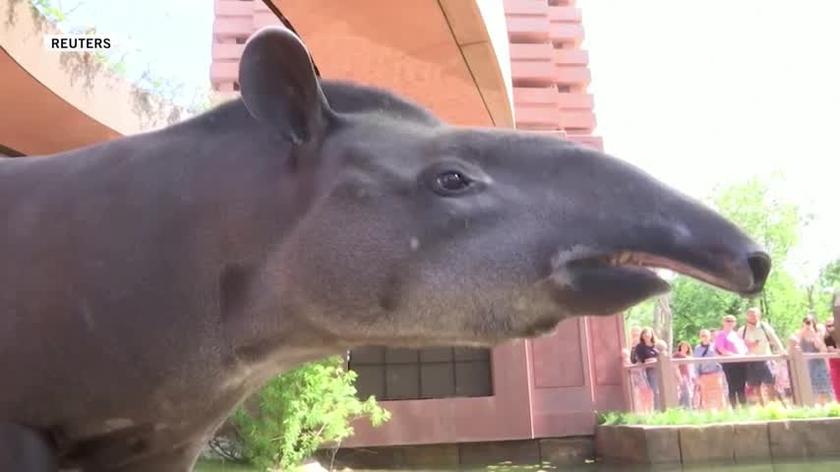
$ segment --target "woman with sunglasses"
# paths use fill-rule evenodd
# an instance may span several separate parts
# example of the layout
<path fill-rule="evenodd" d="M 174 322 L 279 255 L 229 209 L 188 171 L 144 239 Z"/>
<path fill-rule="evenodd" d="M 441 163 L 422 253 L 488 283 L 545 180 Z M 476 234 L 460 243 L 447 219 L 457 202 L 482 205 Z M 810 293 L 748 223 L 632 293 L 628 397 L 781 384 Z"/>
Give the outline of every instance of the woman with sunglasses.
<path fill-rule="evenodd" d="M 834 396 L 827 365 L 825 359 L 808 359 L 808 365 L 814 397 L 818 403 L 826 403 Z M 798 334 L 797 340 L 801 350 L 805 353 L 826 352 L 827 348 L 823 337 L 818 334 L 816 319 L 812 314 L 808 314 L 803 320 L 803 324 Z"/>
<path fill-rule="evenodd" d="M 736 327 L 736 318 L 732 315 L 725 315 L 722 320 L 722 328 L 718 333 L 714 341 L 714 345 L 718 355 L 723 356 L 742 356 L 748 354 L 748 349 L 743 339 L 737 334 Z M 747 402 L 746 397 L 746 374 L 747 362 L 729 362 L 722 365 L 728 388 L 728 396 L 731 407 L 746 406 Z"/>

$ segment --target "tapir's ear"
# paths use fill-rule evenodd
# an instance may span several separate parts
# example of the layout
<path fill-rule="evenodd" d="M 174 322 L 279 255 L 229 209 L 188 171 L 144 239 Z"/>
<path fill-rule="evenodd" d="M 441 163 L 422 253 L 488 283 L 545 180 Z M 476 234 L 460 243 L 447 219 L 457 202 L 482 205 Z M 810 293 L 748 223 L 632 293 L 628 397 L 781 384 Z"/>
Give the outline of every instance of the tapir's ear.
<path fill-rule="evenodd" d="M 314 70 L 308 51 L 303 42 L 293 33 L 281 25 L 262 28 L 248 40 L 240 61 L 239 78 L 241 96 L 251 115 L 258 120 L 274 128 L 297 144 L 321 138 L 326 128 L 331 112 Z"/>

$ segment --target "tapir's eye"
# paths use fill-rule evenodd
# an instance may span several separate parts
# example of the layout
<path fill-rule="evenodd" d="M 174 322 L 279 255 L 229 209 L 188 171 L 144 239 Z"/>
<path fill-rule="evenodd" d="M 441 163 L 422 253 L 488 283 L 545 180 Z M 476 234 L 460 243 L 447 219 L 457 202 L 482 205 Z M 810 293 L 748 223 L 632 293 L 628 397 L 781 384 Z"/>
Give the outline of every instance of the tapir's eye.
<path fill-rule="evenodd" d="M 437 188 L 441 191 L 448 193 L 456 193 L 467 189 L 473 182 L 461 172 L 450 170 L 441 173 L 437 175 L 435 183 Z"/>
<path fill-rule="evenodd" d="M 466 163 L 447 161 L 441 161 L 428 166 L 418 177 L 418 183 L 438 195 L 445 197 L 459 197 L 473 194 L 486 188 L 489 178 L 477 167 Z"/>

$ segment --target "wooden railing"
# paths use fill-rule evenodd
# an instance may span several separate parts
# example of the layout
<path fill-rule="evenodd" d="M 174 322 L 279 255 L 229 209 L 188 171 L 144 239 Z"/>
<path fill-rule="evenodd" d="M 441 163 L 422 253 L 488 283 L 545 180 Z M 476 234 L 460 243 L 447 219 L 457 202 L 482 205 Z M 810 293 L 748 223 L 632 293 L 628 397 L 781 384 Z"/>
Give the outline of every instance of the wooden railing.
<path fill-rule="evenodd" d="M 798 347 L 791 346 L 786 354 L 768 355 L 742 355 L 732 356 L 673 358 L 666 353 L 661 353 L 655 361 L 639 364 L 624 364 L 624 371 L 623 380 L 627 406 L 634 410 L 635 403 L 633 395 L 635 395 L 631 379 L 632 372 L 636 370 L 645 370 L 651 368 L 656 370 L 657 385 L 660 401 L 657 409 L 662 410 L 679 407 L 679 388 L 676 371 L 679 365 L 696 365 L 714 363 L 721 364 L 740 362 L 747 363 L 773 361 L 786 366 L 791 385 L 793 403 L 802 406 L 813 406 L 815 402 L 808 361 L 814 359 L 840 359 L 840 352 L 803 353 Z"/>

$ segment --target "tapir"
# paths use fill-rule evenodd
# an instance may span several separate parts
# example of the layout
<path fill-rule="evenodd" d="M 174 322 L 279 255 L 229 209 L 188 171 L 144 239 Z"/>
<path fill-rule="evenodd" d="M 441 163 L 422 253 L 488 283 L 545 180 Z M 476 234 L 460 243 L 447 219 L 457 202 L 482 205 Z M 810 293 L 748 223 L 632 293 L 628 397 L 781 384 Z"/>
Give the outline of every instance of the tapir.
<path fill-rule="evenodd" d="M 384 90 L 318 78 L 303 41 L 283 27 L 266 27 L 249 38 L 239 64 L 240 97 L 171 127 L 57 154 L 0 161 L 0 288 L 0 470 L 25 472 L 64 469 L 91 471 L 187 471 L 193 466 L 202 447 L 237 405 L 271 378 L 299 364 L 361 346 L 492 346 L 503 341 L 544 334 L 569 317 L 613 314 L 670 288 L 654 268 L 666 268 L 747 297 L 760 292 L 772 265 L 767 254 L 731 222 L 624 161 L 555 137 L 531 132 L 450 126 L 423 108 Z"/>

